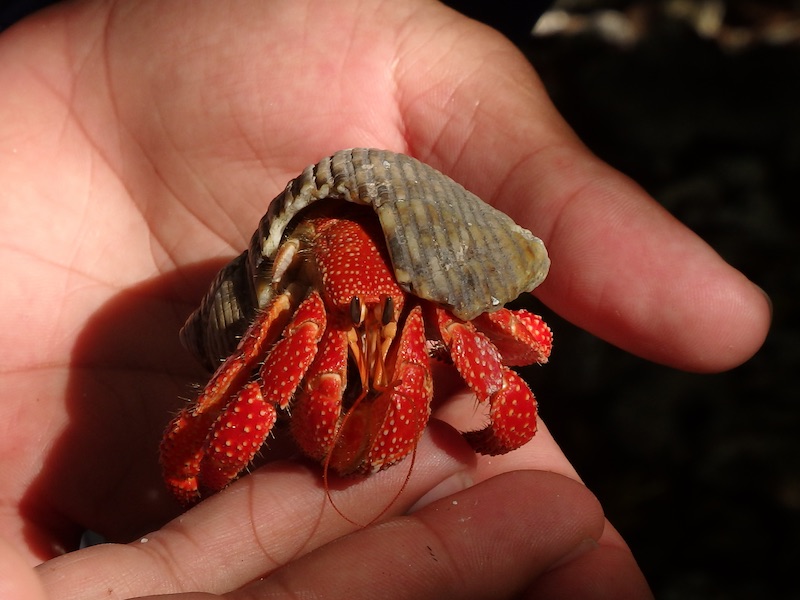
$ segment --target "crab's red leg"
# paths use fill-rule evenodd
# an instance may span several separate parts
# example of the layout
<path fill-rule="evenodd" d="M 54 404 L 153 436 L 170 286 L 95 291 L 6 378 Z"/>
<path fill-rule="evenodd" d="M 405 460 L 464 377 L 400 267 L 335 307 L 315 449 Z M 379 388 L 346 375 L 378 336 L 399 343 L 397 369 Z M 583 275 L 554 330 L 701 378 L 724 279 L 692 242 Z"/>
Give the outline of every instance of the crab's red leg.
<path fill-rule="evenodd" d="M 524 310 L 511 310 L 503 308 L 495 312 L 481 314 L 471 322 L 480 330 L 487 335 L 501 354 L 503 364 L 510 366 L 522 366 L 537 363 L 541 364 L 546 363 L 551 352 L 553 336 L 551 330 L 541 317 Z"/>
<path fill-rule="evenodd" d="M 300 305 L 285 330 L 282 338 L 271 349 L 259 372 L 259 381 L 250 381 L 235 395 L 211 426 L 205 451 L 200 466 L 200 479 L 202 486 L 216 492 L 225 487 L 250 463 L 272 429 L 277 419 L 277 408 L 286 409 L 316 354 L 319 342 L 326 327 L 326 315 L 323 303 L 318 293 L 314 292 Z"/>
<path fill-rule="evenodd" d="M 342 399 L 347 382 L 348 350 L 347 330 L 332 326 L 327 328 L 319 346 L 319 353 L 307 373 L 304 388 L 299 391 L 292 409 L 291 429 L 295 440 L 306 455 L 315 460 L 322 461 L 328 454 L 334 442 L 342 409 Z"/>
<path fill-rule="evenodd" d="M 199 500 L 198 477 L 210 428 L 230 399 L 233 392 L 244 385 L 263 352 L 263 347 L 272 340 L 285 325 L 291 313 L 291 306 L 288 296 L 282 295 L 275 298 L 268 308 L 261 312 L 243 336 L 235 352 L 219 367 L 192 406 L 182 410 L 169 425 L 160 446 L 160 459 L 166 484 L 178 500 L 187 505 Z"/>
<path fill-rule="evenodd" d="M 518 375 L 503 364 L 500 353 L 488 337 L 475 329 L 471 323 L 459 320 L 442 308 L 434 307 L 434 318 L 440 334 L 459 373 L 481 402 L 489 402 L 490 423 L 485 429 L 465 433 L 464 437 L 478 453 L 493 455 L 502 454 L 518 448 L 530 440 L 536 433 L 537 404 L 533 394 L 527 385 Z"/>

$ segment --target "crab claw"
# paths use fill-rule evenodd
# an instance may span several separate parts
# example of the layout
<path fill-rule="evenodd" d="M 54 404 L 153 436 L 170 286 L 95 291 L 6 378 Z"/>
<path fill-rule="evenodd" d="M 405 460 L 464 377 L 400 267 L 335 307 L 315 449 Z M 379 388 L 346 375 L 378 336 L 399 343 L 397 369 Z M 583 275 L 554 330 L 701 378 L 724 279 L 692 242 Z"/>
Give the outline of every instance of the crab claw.
<path fill-rule="evenodd" d="M 299 393 L 293 408 L 292 431 L 300 447 L 312 458 L 327 462 L 331 469 L 342 475 L 380 470 L 398 462 L 412 452 L 427 423 L 433 390 L 429 361 L 426 348 L 421 310 L 416 306 L 407 317 L 402 332 L 391 357 L 388 371 L 393 373 L 393 378 L 384 389 L 367 391 L 358 397 L 349 411 L 344 411 L 342 405 L 347 383 L 347 334 L 330 329 L 322 341 L 320 353 L 308 373 L 306 388 Z"/>
<path fill-rule="evenodd" d="M 457 370 L 480 402 L 488 402 L 490 423 L 482 430 L 463 433 L 464 437 L 477 453 L 492 455 L 504 454 L 520 447 L 532 439 L 536 431 L 537 402 L 533 394 L 521 377 L 504 365 L 500 352 L 488 336 L 476 329 L 471 322 L 462 321 L 443 309 L 436 306 L 434 318 L 440 335 Z"/>
<path fill-rule="evenodd" d="M 413 452 L 427 424 L 431 411 L 430 405 L 433 394 L 433 385 L 424 332 L 424 325 L 420 308 L 416 306 L 407 317 L 394 359 L 393 378 L 387 387 L 374 402 L 368 427 L 370 441 L 365 463 L 361 468 L 377 471 L 395 464 Z"/>
<path fill-rule="evenodd" d="M 518 374 L 508 368 L 504 368 L 502 387 L 489 396 L 490 410 L 490 424 L 482 430 L 463 433 L 464 438 L 476 452 L 487 455 L 495 455 L 504 454 L 520 447 L 529 441 L 536 433 L 537 402 L 530 389 Z"/>

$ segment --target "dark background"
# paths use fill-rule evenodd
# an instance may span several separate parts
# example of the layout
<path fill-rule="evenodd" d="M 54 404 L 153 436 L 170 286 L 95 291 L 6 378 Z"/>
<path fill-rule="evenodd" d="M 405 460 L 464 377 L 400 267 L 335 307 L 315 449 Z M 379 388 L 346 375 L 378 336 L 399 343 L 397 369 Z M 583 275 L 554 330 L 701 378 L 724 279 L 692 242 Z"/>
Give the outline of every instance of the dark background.
<path fill-rule="evenodd" d="M 563 115 L 594 152 L 641 184 L 673 214 L 712 245 L 727 260 L 768 292 L 774 303 L 774 325 L 765 346 L 749 363 L 719 376 L 687 374 L 645 362 L 584 333 L 549 312 L 544 313 L 556 333 L 557 346 L 549 366 L 527 373 L 541 401 L 541 412 L 560 444 L 631 546 L 659 599 L 800 598 L 797 570 L 800 566 L 800 414 L 795 406 L 800 395 L 800 324 L 792 298 L 800 286 L 797 201 L 800 172 L 800 2 L 737 0 L 590 0 L 469 2 L 452 0 L 450 5 L 505 32 L 529 57 Z M 44 2 L 0 1 L 0 29 Z M 539 25 L 558 25 L 534 36 L 529 32 L 546 6 L 565 12 L 547 14 Z"/>

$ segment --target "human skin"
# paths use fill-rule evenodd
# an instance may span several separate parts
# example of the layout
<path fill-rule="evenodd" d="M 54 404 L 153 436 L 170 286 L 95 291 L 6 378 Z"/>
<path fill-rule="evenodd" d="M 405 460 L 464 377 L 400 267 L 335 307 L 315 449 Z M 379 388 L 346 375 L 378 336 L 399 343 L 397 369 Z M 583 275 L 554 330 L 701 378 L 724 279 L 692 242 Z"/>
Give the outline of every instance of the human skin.
<path fill-rule="evenodd" d="M 0 319 L 0 385 L 4 415 L 0 423 L 0 598 L 106 598 L 187 593 L 182 598 L 318 595 L 438 597 L 649 597 L 649 591 L 632 555 L 543 425 L 532 443 L 503 457 L 475 457 L 450 426 L 434 421 L 417 449 L 410 477 L 408 462 L 363 480 L 332 483 L 330 503 L 320 483 L 319 468 L 295 461 L 272 462 L 182 516 L 161 482 L 155 449 L 169 417 L 205 376 L 178 344 L 176 333 L 218 267 L 243 248 L 270 199 L 305 166 L 343 147 L 373 146 L 411 154 L 448 174 L 545 240 L 554 266 L 536 295 L 549 309 L 634 354 L 682 369 L 713 373 L 739 365 L 760 348 L 770 324 L 769 302 L 762 292 L 629 180 L 589 153 L 554 109 L 531 66 L 503 36 L 434 2 L 274 0 L 267 2 L 80 2 L 59 4 L 30 18 L 0 35 L 0 263 L 3 273 Z M 456 422 L 472 400 L 447 382 L 437 388 L 438 415 Z M 119 542 L 71 552 L 86 527 Z"/>

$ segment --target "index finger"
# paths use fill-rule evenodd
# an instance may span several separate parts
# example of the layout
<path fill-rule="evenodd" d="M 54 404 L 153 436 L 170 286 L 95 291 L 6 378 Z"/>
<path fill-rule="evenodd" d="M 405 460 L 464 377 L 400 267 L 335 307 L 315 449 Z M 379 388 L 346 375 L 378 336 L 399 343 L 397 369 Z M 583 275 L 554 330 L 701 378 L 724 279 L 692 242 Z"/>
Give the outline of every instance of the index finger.
<path fill-rule="evenodd" d="M 552 261 L 550 276 L 535 294 L 565 318 L 618 346 L 648 359 L 688 370 L 717 371 L 732 367 L 749 358 L 763 343 L 770 321 L 769 301 L 761 290 L 728 264 L 702 240 L 666 212 L 636 184 L 591 154 L 558 114 L 528 61 L 502 36 L 474 22 L 463 20 L 441 28 L 437 42 L 448 56 L 423 71 L 402 71 L 400 104 L 407 122 L 414 123 L 406 137 L 415 154 L 445 172 L 486 200 L 504 210 L 546 242 Z M 446 103 L 436 99 L 444 88 L 450 91 Z M 402 96 L 402 89 L 414 90 L 407 103 Z M 412 49 L 405 57 L 414 62 Z"/>

